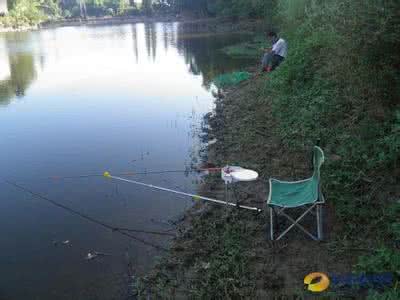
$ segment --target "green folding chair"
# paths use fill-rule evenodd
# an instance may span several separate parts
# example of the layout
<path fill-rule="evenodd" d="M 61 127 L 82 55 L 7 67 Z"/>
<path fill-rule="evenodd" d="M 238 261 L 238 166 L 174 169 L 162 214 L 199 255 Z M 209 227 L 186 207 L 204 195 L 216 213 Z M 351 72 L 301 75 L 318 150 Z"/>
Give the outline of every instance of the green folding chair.
<path fill-rule="evenodd" d="M 279 240 L 291 230 L 295 226 L 301 230 L 314 240 L 323 240 L 322 219 L 322 205 L 326 202 L 321 191 L 320 178 L 320 168 L 324 161 L 324 154 L 321 148 L 317 146 L 314 146 L 313 153 L 313 167 L 314 169 L 312 177 L 304 180 L 291 182 L 278 180 L 271 178 L 269 181 L 269 194 L 267 202 L 270 212 L 270 228 L 271 240 L 274 240 L 274 213 L 277 219 L 281 215 L 287 218 L 292 224 L 278 236 L 275 240 Z M 309 213 L 316 215 L 317 223 L 317 237 L 308 231 L 301 225 L 298 223 Z M 294 219 L 284 212 L 287 209 L 300 207 L 304 206 L 306 210 L 296 219 Z"/>

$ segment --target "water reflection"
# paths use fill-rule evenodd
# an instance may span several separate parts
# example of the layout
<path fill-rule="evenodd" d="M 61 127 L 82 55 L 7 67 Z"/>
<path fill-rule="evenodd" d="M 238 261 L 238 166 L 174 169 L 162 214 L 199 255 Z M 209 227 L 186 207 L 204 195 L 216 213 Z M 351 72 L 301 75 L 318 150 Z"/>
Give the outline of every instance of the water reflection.
<path fill-rule="evenodd" d="M 139 59 L 138 42 L 138 33 L 137 26 L 132 26 L 132 35 L 133 47 L 134 55 L 136 59 L 136 63 L 138 63 Z"/>
<path fill-rule="evenodd" d="M 163 51 L 167 52 L 170 47 L 176 47 L 181 56 L 183 56 L 189 70 L 192 74 L 202 76 L 203 80 L 203 86 L 209 90 L 213 78 L 222 73 L 229 72 L 240 69 L 243 65 L 249 63 L 248 61 L 233 59 L 223 54 L 220 49 L 227 45 L 248 40 L 249 34 L 223 34 L 198 33 L 199 29 L 197 25 L 195 28 L 188 28 L 186 24 L 170 23 L 157 24 L 155 23 L 146 23 L 144 26 L 144 32 L 146 43 L 147 56 L 155 61 L 157 48 L 157 42 L 162 42 L 164 47 Z M 134 45 L 136 59 L 138 60 L 137 43 L 137 26 L 133 26 L 133 31 Z M 162 35 L 161 39 L 158 35 Z M 193 29 L 193 32 L 189 31 Z"/>
<path fill-rule="evenodd" d="M 192 36 L 187 34 L 185 30 L 186 26 L 178 27 L 178 42 L 177 46 L 179 50 L 183 55 L 189 67 L 190 72 L 201 75 L 203 79 L 203 86 L 209 90 L 211 83 L 214 78 L 222 73 L 225 73 L 240 70 L 244 65 L 248 65 L 251 61 L 240 59 L 233 59 L 223 53 L 220 49 L 228 45 L 249 40 L 249 35 L 245 34 L 206 35 L 202 34 Z"/>
<path fill-rule="evenodd" d="M 145 31 L 146 47 L 148 56 L 150 59 L 150 57 L 155 61 L 157 54 L 157 37 L 156 24 L 154 23 L 147 23 L 144 25 Z"/>
<path fill-rule="evenodd" d="M 37 74 L 35 65 L 35 61 L 32 53 L 15 51 L 13 50 L 15 43 L 24 42 L 28 40 L 29 36 L 23 34 L 19 35 L 11 34 L 6 34 L 2 40 L 0 40 L 4 45 L 0 48 L 0 105 L 8 105 L 14 96 L 23 97 L 26 91 L 35 79 Z"/>
<path fill-rule="evenodd" d="M 113 28 L 108 30 L 106 27 L 99 31 L 95 30 L 87 30 L 81 38 L 82 45 L 68 45 L 61 43 L 55 31 L 35 34 L 23 33 L 6 34 L 0 37 L 0 104 L 5 105 L 9 104 L 14 97 L 23 97 L 27 90 L 37 77 L 37 64 L 43 68 L 48 55 L 58 57 L 75 46 L 78 49 L 85 46 L 85 39 L 99 39 L 108 38 L 120 43 L 129 34 L 132 38 L 132 46 L 136 65 L 140 63 L 142 52 L 146 53 L 148 61 L 157 64 L 157 51 L 162 51 L 165 56 L 171 47 L 176 48 L 178 52 L 184 59 L 190 73 L 202 77 L 204 87 L 209 90 L 213 78 L 221 73 L 240 69 L 244 61 L 232 59 L 223 54 L 219 49 L 227 45 L 248 39 L 247 35 L 208 35 L 193 33 L 188 33 L 187 25 L 183 25 L 176 23 L 145 23 Z M 45 51 L 50 41 L 54 44 L 54 51 Z M 36 44 L 40 50 L 32 51 L 32 45 Z M 94 54 L 101 49 L 93 49 Z M 142 40 L 145 44 L 141 45 Z"/>

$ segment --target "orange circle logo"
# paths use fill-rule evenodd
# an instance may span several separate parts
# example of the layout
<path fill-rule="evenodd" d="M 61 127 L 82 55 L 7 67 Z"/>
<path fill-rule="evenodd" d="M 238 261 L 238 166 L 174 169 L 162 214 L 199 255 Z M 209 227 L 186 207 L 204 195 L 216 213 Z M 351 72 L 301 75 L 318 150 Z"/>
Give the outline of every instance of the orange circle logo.
<path fill-rule="evenodd" d="M 314 292 L 320 292 L 324 291 L 328 288 L 330 284 L 330 280 L 326 274 L 317 272 L 316 272 L 308 274 L 304 279 L 304 283 L 306 287 L 307 285 L 307 290 Z"/>

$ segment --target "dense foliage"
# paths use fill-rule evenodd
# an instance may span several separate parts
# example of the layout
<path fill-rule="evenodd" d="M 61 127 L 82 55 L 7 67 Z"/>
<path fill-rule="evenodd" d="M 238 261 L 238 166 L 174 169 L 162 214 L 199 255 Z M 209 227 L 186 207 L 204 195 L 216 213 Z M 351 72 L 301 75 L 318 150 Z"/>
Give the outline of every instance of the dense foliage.
<path fill-rule="evenodd" d="M 169 0 L 169 3 L 179 11 L 189 11 L 198 16 L 204 15 L 223 16 L 244 16 L 257 17 L 269 15 L 271 16 L 274 2 L 273 0 L 265 1 L 267 0 Z"/>
<path fill-rule="evenodd" d="M 7 27 L 18 27 L 26 25 L 34 25 L 42 21 L 45 17 L 44 13 L 40 8 L 41 2 L 38 0 L 14 0 L 9 2 L 9 6 L 11 9 L 8 15 L 0 18 L 0 25 Z"/>
<path fill-rule="evenodd" d="M 383 247 L 381 253 L 390 253 L 390 259 L 377 263 L 377 256 L 362 257 L 359 266 L 361 271 L 370 271 L 372 264 L 379 265 L 375 271 L 398 271 L 399 254 L 395 250 L 399 242 L 399 225 L 400 207 L 398 189 L 400 149 L 400 72 L 399 37 L 400 21 L 400 2 L 395 0 L 329 0 L 325 1 L 303 0 L 278 0 L 276 8 L 276 23 L 290 45 L 289 58 L 271 77 L 263 92 L 267 97 L 273 97 L 273 111 L 279 123 L 279 134 L 290 148 L 298 148 L 314 142 L 319 139 L 327 153 L 335 154 L 335 159 L 329 159 L 324 183 L 340 223 L 345 224 L 340 243 L 365 243 L 367 247 Z"/>
<path fill-rule="evenodd" d="M 358 266 L 360 271 L 398 271 L 400 256 L 398 250 L 400 240 L 399 231 L 400 202 L 398 185 L 400 174 L 400 72 L 399 37 L 400 21 L 400 2 L 396 0 L 328 0 L 324 1 L 308 0 L 278 0 L 275 4 L 274 26 L 289 43 L 289 55 L 284 64 L 271 74 L 260 92 L 266 103 L 272 101 L 274 115 L 279 125 L 277 134 L 289 148 L 296 149 L 307 147 L 320 140 L 329 157 L 323 178 L 330 203 L 334 203 L 334 208 L 339 224 L 344 224 L 338 247 L 350 244 L 378 249 L 381 255 L 362 256 Z"/>
<path fill-rule="evenodd" d="M 134 1 L 124 0 L 64 0 L 58 2 L 63 12 L 64 17 L 76 17 L 83 16 L 81 17 L 92 16 L 103 16 L 126 15 L 134 15 L 138 13 L 138 9 Z"/>
<path fill-rule="evenodd" d="M 397 200 L 391 199 L 389 191 L 394 189 L 399 173 L 400 134 L 399 73 L 400 57 L 398 53 L 400 38 L 397 34 L 400 27 L 398 13 L 400 6 L 399 1 L 362 1 L 346 0 L 321 2 L 309 0 L 296 1 L 282 0 L 277 3 L 278 19 L 281 25 L 282 33 L 290 42 L 290 51 L 288 59 L 273 75 L 264 92 L 273 96 L 274 113 L 280 124 L 279 133 L 290 147 L 300 147 L 305 141 L 311 142 L 320 139 L 328 153 L 336 153 L 336 160 L 328 160 L 330 179 L 325 181 L 330 194 L 330 199 L 336 203 L 336 211 L 343 223 L 354 223 L 356 226 L 347 227 L 349 236 L 367 238 L 366 234 L 387 228 L 379 237 L 386 243 L 394 245 L 394 225 L 386 222 L 399 222 L 384 215 L 397 211 L 394 207 Z M 367 223 L 374 219 L 379 220 L 370 231 L 365 231 L 365 227 L 356 225 Z"/>
<path fill-rule="evenodd" d="M 154 6 L 161 9 L 160 5 L 156 6 L 159 2 L 153 2 L 149 0 L 143 0 L 142 10 L 134 0 L 8 0 L 9 14 L 0 18 L 0 25 L 7 27 L 20 27 L 26 25 L 35 25 L 41 22 L 48 20 L 64 18 L 82 18 L 108 16 L 120 16 L 137 15 L 141 13 L 151 14 Z"/>
<path fill-rule="evenodd" d="M 8 4 L 10 12 L 8 16 L 0 18 L 0 25 L 18 27 L 24 25 L 33 25 L 49 19 L 68 18 L 80 18 L 110 16 L 132 16 L 141 14 L 149 16 L 156 14 L 170 14 L 174 15 L 183 13 L 198 17 L 217 16 L 272 17 L 274 0 L 269 1 L 259 0 L 216 0 L 144 0 L 140 1 L 130 0 L 8 0 Z"/>

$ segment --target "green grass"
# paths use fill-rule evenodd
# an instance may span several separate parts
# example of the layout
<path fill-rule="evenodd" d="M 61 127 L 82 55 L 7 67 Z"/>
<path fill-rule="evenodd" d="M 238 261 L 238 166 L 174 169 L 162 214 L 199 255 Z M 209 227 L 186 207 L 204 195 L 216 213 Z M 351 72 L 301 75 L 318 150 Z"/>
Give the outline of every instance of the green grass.
<path fill-rule="evenodd" d="M 374 291 L 370 291 L 370 293 L 368 295 L 367 300 L 396 300 L 400 299 L 400 288 L 398 287 L 395 288 L 386 290 L 387 291 L 382 292 Z"/>
<path fill-rule="evenodd" d="M 397 68 L 400 64 L 400 56 L 398 50 L 400 39 L 395 33 L 400 27 L 396 13 L 400 8 L 399 1 L 318 1 L 305 0 L 299 1 L 279 0 L 276 9 L 276 20 L 280 28 L 280 33 L 289 43 L 288 57 L 278 69 L 269 75 L 263 86 L 259 87 L 259 109 L 262 105 L 269 106 L 272 100 L 272 113 L 278 125 L 273 133 L 283 142 L 282 146 L 295 151 L 304 151 L 319 140 L 328 157 L 323 173 L 323 187 L 329 200 L 333 204 L 338 224 L 343 224 L 340 234 L 334 237 L 339 252 L 345 246 L 378 249 L 379 255 L 361 256 L 357 268 L 363 270 L 377 269 L 380 263 L 381 270 L 394 270 L 400 257 L 396 251 L 400 238 L 399 209 L 400 197 L 398 187 L 400 152 L 400 75 Z M 233 56 L 255 56 L 261 43 L 242 44 L 226 48 L 225 52 Z M 262 129 L 263 120 L 256 118 L 252 108 L 244 108 L 255 127 L 257 123 Z M 381 50 L 380 45 L 385 45 L 385 54 Z M 241 126 L 238 131 L 247 130 Z"/>
<path fill-rule="evenodd" d="M 394 1 L 381 2 L 367 1 L 363 3 L 356 1 L 329 1 L 318 3 L 305 0 L 292 5 L 290 0 L 280 1 L 280 21 L 284 30 L 283 34 L 290 42 L 289 56 L 282 66 L 272 74 L 264 90 L 266 97 L 273 96 L 273 112 L 279 124 L 277 135 L 281 137 L 288 148 L 301 149 L 319 139 L 328 156 L 323 185 L 328 194 L 327 198 L 334 203 L 338 223 L 344 225 L 341 234 L 337 237 L 339 244 L 370 247 L 378 251 L 372 255 L 361 256 L 356 267 L 359 271 L 371 272 L 400 270 L 400 255 L 396 247 L 399 241 L 400 226 L 398 219 L 400 207 L 396 179 L 399 173 L 400 113 L 398 84 L 400 80 L 399 74 L 395 69 L 400 60 L 396 47 L 400 44 L 400 38 L 393 35 L 399 25 L 394 16 L 400 5 Z M 400 292 L 388 290 L 386 294 L 389 300 Z M 387 46 L 385 55 L 379 53 L 379 43 Z M 333 155 L 338 159 L 328 160 Z M 350 53 L 343 49 L 352 49 Z"/>

